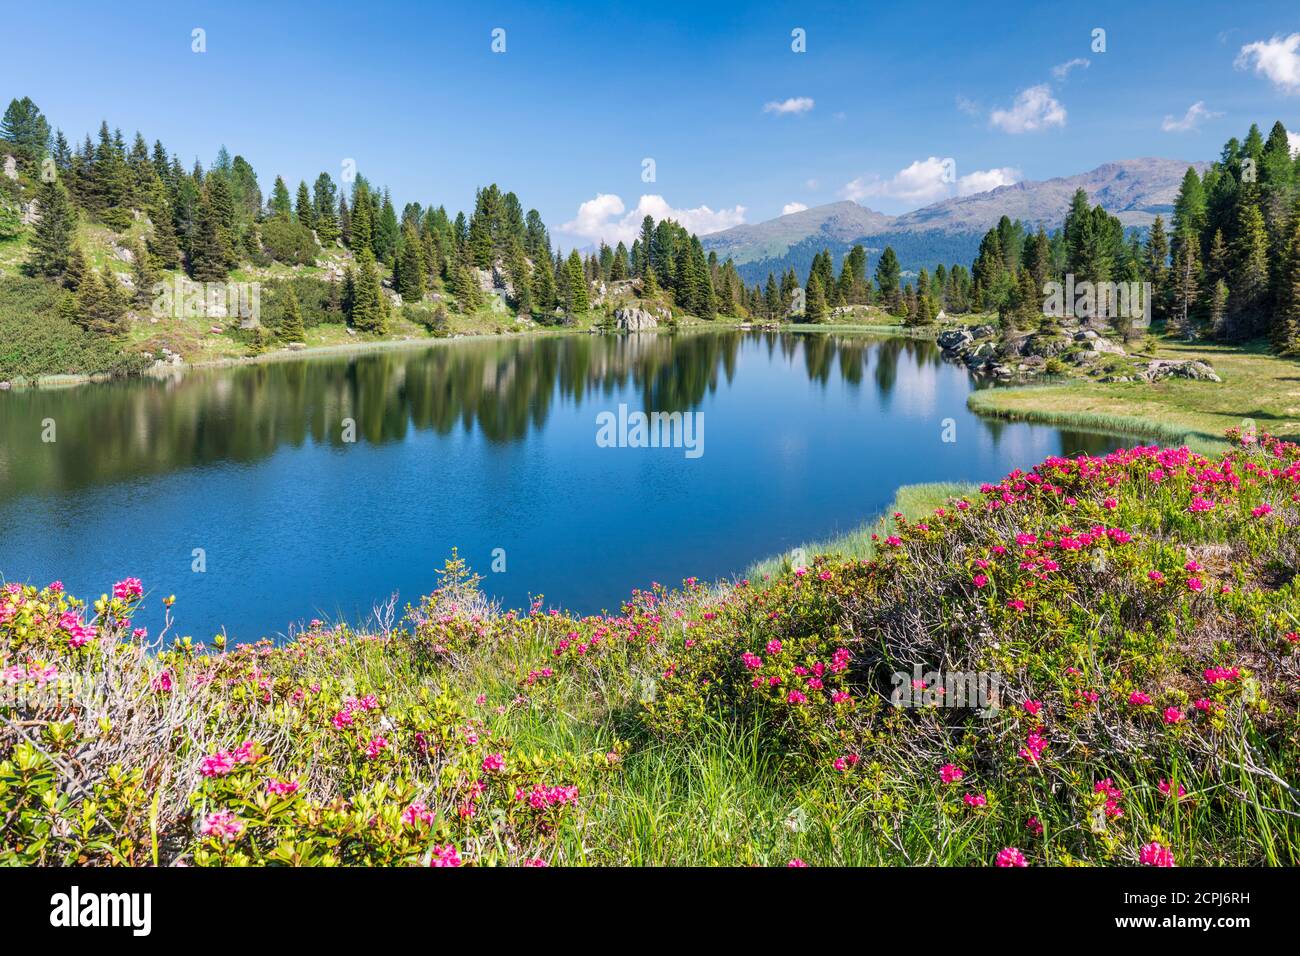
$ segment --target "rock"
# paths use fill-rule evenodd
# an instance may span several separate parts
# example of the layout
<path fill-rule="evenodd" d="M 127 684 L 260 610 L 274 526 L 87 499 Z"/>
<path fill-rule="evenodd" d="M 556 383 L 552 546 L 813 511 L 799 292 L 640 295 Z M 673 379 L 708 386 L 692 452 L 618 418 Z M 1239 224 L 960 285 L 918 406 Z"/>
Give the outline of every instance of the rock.
<path fill-rule="evenodd" d="M 940 348 L 946 351 L 955 351 L 968 344 L 974 339 L 971 332 L 964 328 L 952 328 L 941 331 L 938 335 L 936 341 Z"/>
<path fill-rule="evenodd" d="M 286 347 L 289 351 L 300 351 L 305 349 L 306 347 L 305 343 L 301 342 L 289 342 Z"/>
<path fill-rule="evenodd" d="M 1207 363 L 1197 360 L 1153 360 L 1138 365 L 1137 369 L 1140 375 L 1147 380 L 1153 382 L 1171 378 L 1179 378 L 1218 383 L 1222 380 Z"/>
<path fill-rule="evenodd" d="M 3 169 L 4 174 L 8 179 L 16 181 L 18 176 L 16 160 L 14 156 L 6 154 L 4 158 Z"/>
<path fill-rule="evenodd" d="M 222 327 L 214 325 L 210 327 L 209 332 L 213 334 L 221 334 L 225 331 Z"/>
<path fill-rule="evenodd" d="M 10 381 L 0 381 L 0 391 L 7 391 L 12 387 Z"/>
<path fill-rule="evenodd" d="M 113 247 L 113 253 L 116 258 L 124 262 L 134 262 L 135 257 L 134 252 L 130 249 L 115 245 Z"/>
<path fill-rule="evenodd" d="M 1091 329 L 1083 329 L 1075 333 L 1073 337 L 1075 341 L 1079 342 L 1095 340 L 1099 337 L 1097 333 Z"/>
<path fill-rule="evenodd" d="M 1091 343 L 1092 348 L 1099 352 L 1121 355 L 1126 355 L 1125 350 L 1121 347 L 1100 336 L 1096 336 Z"/>
<path fill-rule="evenodd" d="M 617 308 L 614 315 L 618 329 L 625 332 L 637 332 L 657 328 L 658 320 L 649 311 L 636 307 Z"/>
<path fill-rule="evenodd" d="M 997 330 L 990 323 L 977 326 L 971 330 L 973 337 L 979 339 L 991 337 L 995 335 Z"/>

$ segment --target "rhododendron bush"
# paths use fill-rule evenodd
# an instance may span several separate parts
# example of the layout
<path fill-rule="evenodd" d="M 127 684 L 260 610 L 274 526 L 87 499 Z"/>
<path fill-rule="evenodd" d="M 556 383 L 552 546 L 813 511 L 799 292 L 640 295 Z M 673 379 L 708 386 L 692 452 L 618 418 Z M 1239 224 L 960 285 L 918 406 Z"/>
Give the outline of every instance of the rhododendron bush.
<path fill-rule="evenodd" d="M 1139 447 L 1102 457 L 1052 458 L 913 522 L 900 517 L 869 562 L 821 558 L 772 580 L 637 590 L 617 615 L 578 617 L 536 601 L 526 610 L 504 613 L 481 595 L 476 577 L 453 555 L 437 588 L 397 623 L 361 631 L 314 622 L 284 642 L 235 646 L 146 633 L 132 624 L 146 588 L 128 577 L 88 607 L 54 585 L 4 585 L 0 607 L 0 863 L 117 865 L 358 864 L 451 866 L 664 863 L 1055 865 L 1295 864 L 1300 856 L 1300 583 L 1300 449 L 1268 437 L 1236 436 L 1235 450 L 1213 460 L 1182 449 Z M 891 706 L 896 673 L 996 673 L 998 697 L 987 706 L 949 706 L 941 687 L 914 687 L 917 706 Z"/>

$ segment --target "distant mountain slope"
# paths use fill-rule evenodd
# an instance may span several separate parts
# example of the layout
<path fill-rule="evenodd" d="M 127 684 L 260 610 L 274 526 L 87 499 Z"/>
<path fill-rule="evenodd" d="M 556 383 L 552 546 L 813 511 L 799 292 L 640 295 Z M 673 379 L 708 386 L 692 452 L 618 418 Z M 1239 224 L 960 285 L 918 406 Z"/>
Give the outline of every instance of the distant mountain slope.
<path fill-rule="evenodd" d="M 895 218 L 870 209 L 850 200 L 844 200 L 785 215 L 761 223 L 740 225 L 702 238 L 707 250 L 717 250 L 720 259 L 730 257 L 738 264 L 781 255 L 792 246 L 812 238 L 821 238 L 828 242 L 842 243 L 888 230 Z"/>
<path fill-rule="evenodd" d="M 1202 172 L 1208 164 L 1156 158 L 1142 158 L 1107 163 L 1083 174 L 1035 182 L 1024 182 L 968 196 L 950 198 L 894 218 L 848 201 L 831 203 L 756 224 L 746 224 L 701 238 L 706 250 L 715 250 L 721 258 L 732 257 L 746 282 L 762 281 L 769 271 L 779 273 L 792 266 L 802 277 L 815 253 L 828 247 L 837 261 L 854 244 L 860 242 L 872 253 L 892 245 L 906 271 L 956 262 L 968 264 L 976 253 L 981 236 L 1004 215 L 1024 221 L 1030 229 L 1060 227 L 1075 191 L 1080 187 L 1130 228 L 1146 229 L 1158 214 L 1169 218 L 1180 182 L 1190 164 Z"/>

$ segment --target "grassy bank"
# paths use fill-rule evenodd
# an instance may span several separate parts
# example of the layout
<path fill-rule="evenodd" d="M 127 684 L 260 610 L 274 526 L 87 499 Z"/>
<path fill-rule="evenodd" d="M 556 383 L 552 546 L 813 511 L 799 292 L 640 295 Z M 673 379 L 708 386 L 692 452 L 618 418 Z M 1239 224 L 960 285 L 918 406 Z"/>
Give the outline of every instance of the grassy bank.
<path fill-rule="evenodd" d="M 875 555 L 878 542 L 891 534 L 896 522 L 894 516 L 900 514 L 910 521 L 916 521 L 944 506 L 951 499 L 974 493 L 974 487 L 957 483 L 925 483 L 899 487 L 891 503 L 878 518 L 842 535 L 806 543 L 785 553 L 757 562 L 746 571 L 744 577 L 758 585 L 766 580 L 791 571 L 800 557 L 809 562 L 816 556 L 824 556 L 840 560 L 867 560 Z"/>
<path fill-rule="evenodd" d="M 1163 342 L 1155 357 L 1206 361 L 1224 379 L 1220 384 L 1172 378 L 1155 384 L 1079 382 L 1018 388 L 996 388 L 977 391 L 968 397 L 968 406 L 977 413 L 1076 428 L 1152 437 L 1174 444 L 1186 442 L 1203 450 L 1222 449 L 1221 435 L 1248 420 L 1260 430 L 1290 439 L 1300 438 L 1300 362 L 1270 354 L 1262 344 L 1247 347 L 1194 343 Z"/>
<path fill-rule="evenodd" d="M 820 559 L 758 587 L 687 583 L 679 590 L 635 593 L 617 616 L 584 618 L 540 606 L 508 613 L 487 604 L 463 563 L 450 561 L 437 591 L 404 614 L 383 612 L 364 630 L 315 622 L 285 644 L 232 647 L 135 632 L 130 621 L 145 589 L 130 578 L 87 606 L 55 587 L 0 589 L 0 864 L 292 864 L 627 865 L 631 864 L 1244 865 L 1300 863 L 1297 576 L 1300 563 L 1300 449 L 1267 441 L 1210 460 L 1179 450 L 1116 453 L 1104 459 L 1053 460 L 961 498 L 922 520 L 896 519 L 874 553 L 861 538 L 829 545 L 847 556 Z M 997 675 L 989 697 L 962 701 L 954 675 Z"/>

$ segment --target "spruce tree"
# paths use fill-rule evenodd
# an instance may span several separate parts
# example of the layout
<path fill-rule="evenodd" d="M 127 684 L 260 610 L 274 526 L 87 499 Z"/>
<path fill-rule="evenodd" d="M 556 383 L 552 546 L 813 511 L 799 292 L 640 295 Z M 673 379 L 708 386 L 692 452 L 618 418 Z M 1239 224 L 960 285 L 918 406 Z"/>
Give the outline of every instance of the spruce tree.
<path fill-rule="evenodd" d="M 196 235 L 191 243 L 189 257 L 189 269 L 191 277 L 197 281 L 221 281 L 226 278 L 233 255 L 226 232 L 219 225 L 216 214 L 205 193 L 199 205 Z"/>
<path fill-rule="evenodd" d="M 804 320 L 811 323 L 820 323 L 826 319 L 827 308 L 820 275 L 816 270 L 811 270 L 805 291 L 805 301 Z"/>
<path fill-rule="evenodd" d="M 423 250 L 420 237 L 413 224 L 408 222 L 403 231 L 403 236 L 396 268 L 397 274 L 395 286 L 405 301 L 419 302 L 424 297 L 424 279 L 426 268 L 423 258 Z"/>
<path fill-rule="evenodd" d="M 133 248 L 133 267 L 132 274 L 135 304 L 143 308 L 150 305 L 154 298 L 154 286 L 159 280 L 159 272 L 153 257 L 143 242 L 137 239 Z"/>
<path fill-rule="evenodd" d="M 269 204 L 270 216 L 289 221 L 292 217 L 292 203 L 288 189 L 282 177 L 277 175 L 274 183 L 272 195 Z"/>
<path fill-rule="evenodd" d="M 305 330 L 297 297 L 292 287 L 289 287 L 287 291 L 284 314 L 276 331 L 277 337 L 283 342 L 303 342 L 305 338 Z"/>
<path fill-rule="evenodd" d="M 76 226 L 76 217 L 66 191 L 60 180 L 56 177 L 43 183 L 38 192 L 38 220 L 32 237 L 28 268 L 35 275 L 59 280 L 66 272 L 72 249 Z"/>
<path fill-rule="evenodd" d="M 353 326 L 357 331 L 363 332 L 382 333 L 385 327 L 384 318 L 385 313 L 382 289 L 373 252 L 368 248 L 362 247 L 357 255 L 357 265 L 350 318 Z"/>
<path fill-rule="evenodd" d="M 590 304 L 587 281 L 584 272 L 581 258 L 576 249 L 571 252 L 567 263 L 569 282 L 569 306 L 568 311 L 572 314 L 586 313 L 590 308 Z"/>
<path fill-rule="evenodd" d="M 295 209 L 295 215 L 299 224 L 308 229 L 315 230 L 316 226 L 315 208 L 312 201 L 305 181 L 300 181 L 297 191 Z"/>
<path fill-rule="evenodd" d="M 313 215 L 318 237 L 323 245 L 331 245 L 338 239 L 340 234 L 336 210 L 335 187 L 328 173 L 322 172 L 313 185 Z"/>

